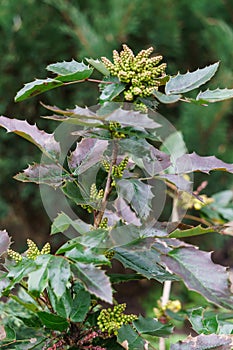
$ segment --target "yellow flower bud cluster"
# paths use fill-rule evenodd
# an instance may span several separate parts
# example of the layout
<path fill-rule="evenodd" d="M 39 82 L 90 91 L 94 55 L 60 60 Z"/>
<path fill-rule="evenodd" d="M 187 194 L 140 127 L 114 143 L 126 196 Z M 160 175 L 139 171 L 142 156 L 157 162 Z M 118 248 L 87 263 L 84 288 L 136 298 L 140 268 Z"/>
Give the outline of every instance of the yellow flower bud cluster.
<path fill-rule="evenodd" d="M 15 250 L 9 249 L 7 251 L 9 257 L 15 261 L 17 263 L 21 261 L 22 259 L 21 253 L 20 255 L 19 253 L 14 251 Z"/>
<path fill-rule="evenodd" d="M 119 133 L 119 128 L 121 128 L 121 124 L 117 122 L 109 122 L 109 130 L 111 134 L 112 139 L 113 138 L 122 139 L 120 138 L 124 138 L 127 136 L 124 133 L 120 132 Z"/>
<path fill-rule="evenodd" d="M 106 254 L 104 254 L 107 259 L 110 260 L 114 257 L 115 253 L 113 250 L 109 250 L 104 253 Z"/>
<path fill-rule="evenodd" d="M 108 228 L 108 219 L 106 216 L 105 219 L 104 217 L 99 225 L 99 228 L 106 229 Z"/>
<path fill-rule="evenodd" d="M 104 190 L 102 189 L 98 190 L 95 183 L 93 183 L 90 188 L 90 200 L 98 204 L 103 197 L 104 195 Z M 86 210 L 87 210 L 88 213 L 92 213 L 94 210 L 94 209 L 91 205 L 87 204 L 81 204 L 81 207 Z"/>
<path fill-rule="evenodd" d="M 169 310 L 175 313 L 179 312 L 181 309 L 181 304 L 179 300 L 170 300 L 165 304 L 167 305 L 162 305 L 161 301 L 160 300 L 157 302 L 158 308 L 154 308 L 153 310 L 155 314 L 156 318 L 160 319 L 164 318 L 169 319 L 169 318 L 166 314 L 166 310 Z"/>
<path fill-rule="evenodd" d="M 97 320 L 97 324 L 100 330 L 104 333 L 106 332 L 108 335 L 110 337 L 118 334 L 118 330 L 120 329 L 123 324 L 127 324 L 131 323 L 138 318 L 136 315 L 132 314 L 128 315 L 124 314 L 125 309 L 127 304 L 123 303 L 125 304 L 120 304 L 113 307 L 113 309 L 110 308 L 101 310 Z"/>
<path fill-rule="evenodd" d="M 161 80 L 165 75 L 166 63 L 159 64 L 163 57 L 161 56 L 149 57 L 152 53 L 154 49 L 151 47 L 146 50 L 141 50 L 135 57 L 132 51 L 127 45 L 123 44 L 123 49 L 119 54 L 115 49 L 113 52 L 113 63 L 105 57 L 102 57 L 102 61 L 112 76 L 117 76 L 120 81 L 127 84 L 127 86 L 124 92 L 124 96 L 126 101 L 134 101 L 138 97 L 147 97 L 151 95 L 153 91 L 158 89 L 159 85 L 161 85 Z"/>
<path fill-rule="evenodd" d="M 111 175 L 113 180 L 111 184 L 112 188 L 113 187 L 116 185 L 115 178 L 122 178 L 124 171 L 126 168 L 128 163 L 129 157 L 127 156 L 117 165 L 113 165 L 112 168 Z M 108 161 L 104 160 L 103 159 L 102 164 L 106 172 L 109 172 L 110 168 L 110 164 Z"/>
<path fill-rule="evenodd" d="M 37 256 L 46 254 L 50 254 L 51 248 L 49 243 L 47 242 L 40 251 L 35 243 L 31 239 L 27 239 L 27 243 L 28 247 L 27 251 L 25 252 L 26 258 L 33 260 L 35 260 Z M 8 249 L 7 253 L 9 254 L 7 255 L 18 263 L 22 260 L 22 255 L 15 251 L 11 249 Z"/>

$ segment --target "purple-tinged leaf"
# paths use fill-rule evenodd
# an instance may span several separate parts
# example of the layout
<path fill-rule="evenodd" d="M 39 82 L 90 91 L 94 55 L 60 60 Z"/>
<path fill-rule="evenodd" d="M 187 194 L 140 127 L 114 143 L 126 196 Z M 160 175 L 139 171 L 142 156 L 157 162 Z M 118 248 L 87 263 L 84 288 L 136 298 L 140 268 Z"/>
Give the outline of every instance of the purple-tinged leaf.
<path fill-rule="evenodd" d="M 169 234 L 169 237 L 172 238 L 178 238 L 191 237 L 208 233 L 212 232 L 216 232 L 216 230 L 214 228 L 210 227 L 205 228 L 200 225 L 198 225 L 198 226 L 186 229 L 185 230 L 177 228 L 176 230 Z"/>
<path fill-rule="evenodd" d="M 116 210 L 116 213 L 112 213 L 112 215 L 116 214 L 116 221 L 119 221 L 120 218 L 126 221 L 126 223 L 130 224 L 134 224 L 136 226 L 141 226 L 141 222 L 137 216 L 136 216 L 134 210 L 133 212 L 129 205 L 123 198 L 119 197 L 114 201 L 114 205 L 113 205 Z M 110 226 L 114 225 L 108 221 Z M 110 216 L 110 221 L 111 219 L 111 214 Z"/>
<path fill-rule="evenodd" d="M 151 202 L 153 198 L 153 194 L 151 190 L 151 186 L 142 182 L 139 180 L 129 180 L 123 179 L 117 182 L 117 188 L 119 196 L 123 198 L 128 203 L 129 203 L 132 208 L 135 212 L 140 218 L 145 219 L 147 218 L 151 210 Z"/>
<path fill-rule="evenodd" d="M 143 162 L 145 169 L 148 173 L 149 175 L 153 176 L 160 173 L 164 170 L 168 168 L 171 164 L 170 157 L 171 156 L 153 147 L 151 147 L 150 152 L 150 156 L 144 156 L 143 158 Z"/>
<path fill-rule="evenodd" d="M 211 257 L 211 253 L 204 252 L 192 247 L 173 249 L 167 256 L 163 256 L 162 260 L 171 271 L 181 277 L 188 288 L 199 293 L 209 301 L 215 304 L 223 307 L 227 309 L 233 309 L 233 296 L 230 291 L 229 280 L 229 274 L 226 267 L 213 263 Z"/>
<path fill-rule="evenodd" d="M 102 159 L 103 155 L 106 150 L 108 146 L 108 141 L 106 140 L 88 139 L 83 138 L 81 142 L 77 143 L 76 149 L 72 152 L 68 160 L 69 167 L 71 171 L 75 171 L 76 174 L 80 174 L 84 172 L 91 167 L 97 163 Z"/>
<path fill-rule="evenodd" d="M 172 183 L 176 186 L 178 190 L 188 192 L 192 192 L 192 187 L 193 183 L 185 179 L 182 174 L 160 174 L 154 177 L 156 178 L 167 181 Z"/>
<path fill-rule="evenodd" d="M 176 160 L 175 168 L 177 173 L 190 173 L 196 171 L 198 171 L 209 174 L 210 171 L 214 170 L 218 170 L 225 171 L 231 173 L 233 173 L 233 164 L 226 163 L 219 159 L 214 156 L 199 156 L 194 152 L 191 154 L 185 154 L 180 157 Z"/>
<path fill-rule="evenodd" d="M 60 145 L 55 139 L 53 134 L 46 133 L 45 131 L 38 129 L 36 125 L 32 125 L 27 122 L 22 120 L 12 119 L 2 116 L 0 116 L 0 126 L 4 127 L 8 132 L 12 132 L 24 138 L 34 144 L 44 153 L 48 156 L 55 158 L 59 156 L 60 152 Z"/>
<path fill-rule="evenodd" d="M 53 187 L 56 188 L 62 185 L 65 180 L 65 175 L 63 176 L 61 168 L 58 165 L 54 164 L 32 164 L 34 165 L 29 165 L 29 167 L 22 172 L 21 172 L 14 176 L 15 179 L 19 181 L 26 182 L 30 182 L 38 184 L 45 184 Z"/>
<path fill-rule="evenodd" d="M 102 118 L 98 116 L 92 111 L 88 108 L 86 107 L 84 108 L 77 106 L 73 109 L 69 109 L 65 110 L 58 108 L 60 107 L 46 105 L 42 103 L 41 104 L 42 106 L 51 111 L 60 114 L 62 114 L 62 116 L 57 115 L 45 116 L 43 117 L 46 119 L 50 119 L 63 122 L 63 121 L 68 123 L 80 125 L 94 126 L 98 126 L 103 124 L 103 118 Z"/>
<path fill-rule="evenodd" d="M 120 108 L 116 109 L 118 110 L 114 110 L 111 114 L 105 116 L 105 120 L 110 121 L 114 121 L 120 123 L 123 127 L 126 126 L 130 126 L 139 127 L 147 129 L 153 129 L 161 127 L 161 125 L 155 122 L 153 119 L 149 118 L 147 114 L 143 114 L 139 112 L 131 110 L 124 110 Z"/>
<path fill-rule="evenodd" d="M 36 79 L 35 81 L 25 84 L 23 88 L 19 90 L 15 97 L 15 102 L 23 101 L 24 100 L 28 98 L 33 97 L 39 94 L 49 90 L 53 89 L 62 85 L 64 84 L 60 81 L 55 79 L 48 78 L 46 79 Z"/>
<path fill-rule="evenodd" d="M 185 339 L 186 340 L 180 341 L 176 344 L 172 344 L 170 349 L 173 350 L 209 350 L 213 349 L 224 350 L 228 350 L 232 349 L 233 343 L 233 335 L 223 335 L 211 334 L 207 335 L 201 334 L 196 337 L 189 336 Z"/>
<path fill-rule="evenodd" d="M 233 89 L 229 89 L 225 88 L 226 89 L 221 89 L 217 88 L 219 89 L 211 90 L 207 89 L 206 91 L 202 92 L 202 91 L 197 95 L 196 100 L 200 100 L 205 102 L 209 102 L 211 103 L 221 101 L 228 99 L 233 98 Z"/>
<path fill-rule="evenodd" d="M 10 239 L 10 238 L 6 230 L 1 230 L 0 233 L 0 256 L 8 250 L 11 242 Z"/>
<path fill-rule="evenodd" d="M 70 61 L 66 61 L 60 62 L 53 64 L 48 65 L 46 68 L 47 70 L 52 72 L 58 75 L 55 79 L 63 82 L 77 81 L 86 79 L 92 74 L 93 70 L 94 69 L 90 68 L 82 62 L 80 63 L 74 60 Z"/>
<path fill-rule="evenodd" d="M 112 290 L 110 280 L 108 276 L 106 276 L 104 271 L 98 268 L 91 264 L 76 263 L 73 267 L 74 274 L 82 281 L 86 289 L 92 294 L 104 301 L 111 304 L 112 302 Z"/>
<path fill-rule="evenodd" d="M 195 89 L 202 85 L 212 78 L 216 72 L 218 68 L 219 64 L 219 62 L 216 63 L 201 69 L 197 69 L 196 71 L 192 72 L 188 72 L 185 74 L 181 74 L 179 73 L 175 76 L 170 78 L 168 82 L 165 87 L 165 92 L 167 95 L 174 94 L 181 94 Z"/>

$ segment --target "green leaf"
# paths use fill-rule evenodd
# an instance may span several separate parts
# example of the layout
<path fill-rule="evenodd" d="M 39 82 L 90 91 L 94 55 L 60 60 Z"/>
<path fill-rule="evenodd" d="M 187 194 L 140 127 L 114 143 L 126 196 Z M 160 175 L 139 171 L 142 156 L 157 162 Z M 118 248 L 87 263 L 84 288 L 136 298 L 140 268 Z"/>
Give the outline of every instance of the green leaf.
<path fill-rule="evenodd" d="M 98 298 L 108 303 L 112 303 L 112 291 L 110 282 L 109 277 L 106 276 L 104 271 L 101 270 L 95 267 L 94 265 L 90 264 L 87 265 L 80 263 L 77 262 L 73 267 L 74 274 L 83 282 L 85 287 L 89 293 L 93 294 Z"/>
<path fill-rule="evenodd" d="M 80 219 L 77 219 L 73 220 L 66 214 L 62 212 L 54 219 L 54 220 L 51 227 L 51 231 L 50 234 L 52 235 L 57 233 L 61 233 L 65 231 L 71 226 L 79 233 L 82 234 L 90 231 L 91 226 Z"/>
<path fill-rule="evenodd" d="M 219 62 L 216 63 L 201 69 L 197 69 L 196 71 L 192 72 L 188 72 L 185 74 L 181 74 L 179 73 L 175 76 L 170 78 L 168 82 L 165 86 L 165 92 L 167 95 L 174 94 L 181 94 L 195 89 L 202 85 L 212 78 L 216 72 L 218 68 L 219 64 Z"/>
<path fill-rule="evenodd" d="M 38 129 L 36 125 L 30 125 L 27 121 L 12 119 L 2 116 L 0 116 L 0 126 L 4 127 L 8 132 L 13 132 L 18 135 L 24 138 L 34 144 L 44 153 L 48 156 L 53 158 L 57 158 L 60 154 L 60 147 L 59 142 L 55 141 L 54 134 L 50 134 Z"/>
<path fill-rule="evenodd" d="M 133 325 L 139 333 L 140 334 L 147 334 L 159 337 L 165 337 L 171 334 L 172 332 L 173 327 L 169 324 L 163 324 L 160 322 L 152 318 L 145 318 L 140 315 L 138 319 L 138 320 L 133 321 Z"/>
<path fill-rule="evenodd" d="M 23 88 L 17 92 L 16 96 L 15 97 L 15 102 L 19 102 L 31 97 L 33 97 L 46 91 L 53 89 L 62 85 L 64 84 L 60 81 L 55 79 L 48 78 L 46 79 L 36 79 L 35 81 L 25 84 Z"/>
<path fill-rule="evenodd" d="M 51 257 L 48 268 L 49 278 L 49 284 L 58 298 L 60 298 L 65 292 L 71 275 L 70 266 L 67 260 L 66 261 L 63 257 L 55 256 L 51 256 Z"/>
<path fill-rule="evenodd" d="M 10 242 L 10 238 L 6 230 L 1 230 L 0 233 L 0 256 L 8 250 L 10 246 L 11 240 Z"/>
<path fill-rule="evenodd" d="M 70 320 L 73 322 L 83 322 L 89 310 L 91 303 L 91 298 L 89 293 L 83 288 L 82 284 L 78 283 L 77 282 L 74 286 L 75 296 L 73 300 L 72 309 L 72 311 L 70 315 Z"/>
<path fill-rule="evenodd" d="M 59 331 L 64 331 L 69 327 L 69 323 L 67 322 L 66 318 L 47 312 L 43 311 L 41 311 L 37 313 L 38 316 L 46 328 Z"/>
<path fill-rule="evenodd" d="M 194 349 L 199 350 L 211 350 L 209 349 L 227 350 L 231 349 L 233 345 L 233 335 L 221 335 L 211 334 L 209 335 L 200 335 L 196 337 L 189 336 L 189 337 L 182 341 L 180 341 L 176 344 L 172 344 L 170 348 L 172 350 L 190 350 Z"/>
<path fill-rule="evenodd" d="M 37 265 L 37 269 L 36 270 L 29 273 L 28 280 L 28 290 L 32 293 L 38 297 L 44 290 L 47 287 L 48 283 L 49 276 L 48 271 L 48 265 L 52 257 L 51 255 L 43 255 L 36 258 L 35 263 Z"/>
<path fill-rule="evenodd" d="M 0 340 L 4 340 L 4 342 L 10 342 L 15 340 L 16 338 L 16 333 L 14 329 L 7 325 L 3 326 L 5 327 L 1 326 L 0 325 L 1 329 L 1 333 L 0 336 L 1 336 Z M 5 338 L 2 338 L 3 337 Z"/>
<path fill-rule="evenodd" d="M 127 268 L 129 268 L 139 273 L 149 279 L 155 279 L 159 281 L 159 282 L 163 282 L 167 280 L 176 280 L 177 277 L 168 272 L 162 265 L 160 255 L 154 248 L 148 249 L 146 247 L 140 246 L 137 247 L 137 243 L 123 247 L 118 247 L 114 249 L 115 253 L 114 258 L 118 260 Z"/>
<path fill-rule="evenodd" d="M 217 320 L 217 316 L 216 315 L 212 315 L 208 317 L 205 317 L 204 311 L 206 311 L 201 307 L 194 309 L 189 312 L 189 318 L 188 316 L 189 321 L 191 324 L 193 329 L 196 333 L 201 334 L 201 333 L 206 334 L 217 333 L 219 325 Z M 232 326 L 233 328 L 233 323 Z"/>
<path fill-rule="evenodd" d="M 169 235 L 170 238 L 179 238 L 190 237 L 204 234 L 212 232 L 215 232 L 215 229 L 210 227 L 205 228 L 200 225 L 194 227 L 184 230 L 177 229 L 171 233 Z"/>
<path fill-rule="evenodd" d="M 197 95 L 196 100 L 200 100 L 206 102 L 215 102 L 222 101 L 228 99 L 233 98 L 233 89 L 229 89 L 225 88 L 226 89 L 221 89 L 217 88 L 219 89 L 211 90 L 207 89 L 206 91 L 202 92 L 202 91 Z"/>
<path fill-rule="evenodd" d="M 145 348 L 145 341 L 140 337 L 138 333 L 136 333 L 134 329 L 129 325 L 124 325 L 119 329 L 118 333 L 117 338 L 118 343 L 123 346 L 124 349 L 133 350 L 144 350 Z"/>
<path fill-rule="evenodd" d="M 151 210 L 151 202 L 153 198 L 153 194 L 151 190 L 151 186 L 142 182 L 139 180 L 127 180 L 123 179 L 119 181 L 118 180 L 117 185 L 118 195 L 128 202 L 132 208 L 140 218 L 147 218 Z"/>
<path fill-rule="evenodd" d="M 87 264 L 92 263 L 95 265 L 110 265 L 110 261 L 103 255 L 98 254 L 92 249 L 87 249 L 80 244 L 78 245 L 77 245 L 70 250 L 65 253 L 65 256 L 74 261 L 82 262 L 83 263 Z"/>
<path fill-rule="evenodd" d="M 18 265 L 12 266 L 10 268 L 7 277 L 11 279 L 11 284 L 6 288 L 9 289 L 13 286 L 13 285 L 18 283 L 31 272 L 36 269 L 37 265 L 36 267 L 35 261 L 27 259 L 24 259 L 17 264 Z"/>
<path fill-rule="evenodd" d="M 182 95 L 178 94 L 180 95 L 167 95 L 155 90 L 153 93 L 154 96 L 162 103 L 167 104 L 174 103 L 178 101 L 179 101 L 182 96 Z"/>
<path fill-rule="evenodd" d="M 104 80 L 102 84 L 101 84 L 103 88 L 100 96 L 99 99 L 101 103 L 108 101 L 111 101 L 121 93 L 125 88 L 125 84 L 120 82 L 117 77 L 111 77 L 111 80 L 107 79 Z"/>
<path fill-rule="evenodd" d="M 225 171 L 231 173 L 233 173 L 233 164 L 230 164 L 226 163 L 219 159 L 214 156 L 199 156 L 194 152 L 191 154 L 185 154 L 180 157 L 176 160 L 175 168 L 177 173 L 190 173 L 196 171 L 198 171 L 209 174 L 210 171 L 214 170 L 218 170 Z"/>
<path fill-rule="evenodd" d="M 86 58 L 86 61 L 91 65 L 97 70 L 105 76 L 109 76 L 110 74 L 110 72 L 109 71 L 101 61 L 97 59 L 96 60 L 91 58 Z"/>
<path fill-rule="evenodd" d="M 38 184 L 45 184 L 50 186 L 56 189 L 57 188 L 61 186 L 65 180 L 66 179 L 71 179 L 66 175 L 68 174 L 63 175 L 61 167 L 55 164 L 36 164 L 36 163 L 32 165 L 29 165 L 27 169 L 26 169 L 14 176 L 14 180 L 15 179 L 22 182 L 30 182 Z"/>
<path fill-rule="evenodd" d="M 53 64 L 48 65 L 46 68 L 47 70 L 57 74 L 56 80 L 58 80 L 64 82 L 77 81 L 81 80 L 86 79 L 92 74 L 93 70 L 94 69 L 90 68 L 82 62 L 83 63 L 80 63 L 74 60 L 70 61 L 66 61 L 60 62 Z"/>
<path fill-rule="evenodd" d="M 72 311 L 73 301 L 71 294 L 71 290 L 70 289 L 66 289 L 62 296 L 57 297 L 52 288 L 48 287 L 47 288 L 48 296 L 54 311 L 60 316 L 66 318 L 66 319 L 69 318 L 71 311 Z"/>
<path fill-rule="evenodd" d="M 229 282 L 229 275 L 227 268 L 214 263 L 211 259 L 211 253 L 204 252 L 192 247 L 182 247 L 171 251 L 167 256 L 163 256 L 162 260 L 167 266 L 169 270 L 181 277 L 188 288 L 199 293 L 209 301 L 215 304 L 226 308 L 227 309 L 233 309 L 233 297 L 230 291 Z"/>

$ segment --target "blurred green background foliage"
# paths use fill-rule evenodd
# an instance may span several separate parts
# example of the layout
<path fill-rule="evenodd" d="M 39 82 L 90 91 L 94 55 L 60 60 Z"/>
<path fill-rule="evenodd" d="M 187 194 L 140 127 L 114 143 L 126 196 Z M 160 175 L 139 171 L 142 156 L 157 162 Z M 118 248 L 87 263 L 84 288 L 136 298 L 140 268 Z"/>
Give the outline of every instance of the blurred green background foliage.
<path fill-rule="evenodd" d="M 155 47 L 156 53 L 161 53 L 168 64 L 167 73 L 176 74 L 178 70 L 183 73 L 221 60 L 220 68 L 210 87 L 233 87 L 233 3 L 229 0 L 208 1 L 208 0 L 179 1 L 169 0 L 142 1 L 136 0 L 88 0 L 84 1 L 72 0 L 0 0 L 0 30 L 1 36 L 0 53 L 1 57 L 0 70 L 0 114 L 27 120 L 50 132 L 56 127 L 55 123 L 42 120 L 39 116 L 47 113 L 39 104 L 40 100 L 49 104 L 69 108 L 75 105 L 94 105 L 97 101 L 97 86 L 85 83 L 54 91 L 21 103 L 14 103 L 14 95 L 24 84 L 34 79 L 47 77 L 45 66 L 58 61 L 75 59 L 80 61 L 87 57 L 97 58 L 102 56 L 111 57 L 113 49 L 120 49 L 122 43 L 127 43 L 135 52 L 150 46 Z M 50 223 L 41 203 L 37 185 L 19 183 L 11 177 L 39 157 L 39 152 L 32 146 L 23 140 L 0 130 L 0 226 L 6 228 L 18 244 L 26 237 L 37 237 L 37 243 L 44 241 L 44 237 L 48 235 Z M 159 112 L 168 118 L 178 129 L 182 130 L 187 147 L 190 152 L 195 151 L 202 155 L 215 155 L 227 162 L 233 162 L 232 144 L 233 145 L 232 99 L 205 107 L 182 103 L 159 108 Z M 210 195 L 223 189 L 232 188 L 232 177 L 221 173 L 215 173 L 209 179 L 207 191 Z M 196 176 L 197 185 L 204 178 Z"/>

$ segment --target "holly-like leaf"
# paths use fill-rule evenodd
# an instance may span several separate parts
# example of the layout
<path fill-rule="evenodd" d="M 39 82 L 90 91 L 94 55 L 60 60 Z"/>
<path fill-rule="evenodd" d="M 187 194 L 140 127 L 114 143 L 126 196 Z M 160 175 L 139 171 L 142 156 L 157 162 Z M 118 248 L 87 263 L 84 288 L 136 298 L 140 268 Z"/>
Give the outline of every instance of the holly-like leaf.
<path fill-rule="evenodd" d="M 141 221 L 139 219 L 136 215 L 134 211 L 130 208 L 130 206 L 122 197 L 118 197 L 114 202 L 114 204 L 113 205 L 116 210 L 116 213 L 111 213 L 110 211 L 108 221 L 110 226 L 114 226 L 112 225 L 121 219 L 125 220 L 128 224 L 132 224 L 136 226 L 140 226 L 141 225 Z M 115 214 L 116 215 L 116 219 L 112 224 L 110 224 L 110 220 L 113 219 L 113 222 L 114 220 L 113 214 L 114 215 Z M 105 213 L 106 215 L 106 210 Z"/>
<path fill-rule="evenodd" d="M 123 325 L 119 330 L 117 336 L 117 342 L 121 345 L 123 349 L 132 350 L 144 350 L 145 348 L 145 343 L 146 343 L 134 329 L 129 325 Z"/>
<path fill-rule="evenodd" d="M 119 108 L 115 110 L 110 114 L 105 116 L 105 120 L 110 121 L 114 121 L 120 123 L 123 127 L 128 126 L 139 127 L 137 128 L 153 129 L 161 127 L 161 125 L 156 122 L 146 114 L 141 113 L 137 111 L 131 110 L 125 110 L 121 108 Z"/>
<path fill-rule="evenodd" d="M 37 269 L 29 273 L 28 280 L 28 287 L 29 291 L 38 297 L 40 296 L 40 295 L 48 285 L 48 280 L 49 276 L 48 271 L 48 265 L 50 261 L 51 257 L 50 255 L 43 255 L 36 258 L 35 264 L 37 265 Z"/>
<path fill-rule="evenodd" d="M 188 319 L 191 324 L 193 329 L 197 334 L 202 334 L 200 333 L 206 334 L 217 333 L 220 326 L 217 315 L 211 313 L 210 315 L 206 314 L 205 315 L 205 310 L 201 307 L 199 307 L 190 311 L 189 310 L 189 315 Z M 233 329 L 233 324 L 231 324 L 231 325 Z"/>
<path fill-rule="evenodd" d="M 90 68 L 82 62 L 80 63 L 74 60 L 70 61 L 66 61 L 60 62 L 53 64 L 48 65 L 46 68 L 47 70 L 52 72 L 58 75 L 55 79 L 64 82 L 77 81 L 86 79 L 92 74 L 93 70 L 94 69 Z"/>
<path fill-rule="evenodd" d="M 51 157 L 58 157 L 60 153 L 60 146 L 58 142 L 54 140 L 54 135 L 38 129 L 36 125 L 30 125 L 27 121 L 12 119 L 2 116 L 0 116 L 0 126 L 4 127 L 8 132 L 12 132 L 24 138 L 37 146 L 42 152 Z"/>
<path fill-rule="evenodd" d="M 209 349 L 227 350 L 231 349 L 233 345 L 233 335 L 215 335 L 217 334 L 204 335 L 202 334 L 196 337 L 194 337 L 190 336 L 184 340 L 176 344 L 172 344 L 170 348 L 172 350 L 211 350 Z"/>
<path fill-rule="evenodd" d="M 5 253 L 6 253 L 9 248 L 11 241 L 9 236 L 6 230 L 0 230 L 0 256 Z"/>
<path fill-rule="evenodd" d="M 100 96 L 99 99 L 101 103 L 108 101 L 111 101 L 121 93 L 125 88 L 125 84 L 120 82 L 118 78 L 116 77 L 111 77 L 110 81 L 109 78 L 104 80 L 104 81 L 102 84 L 102 88 L 103 88 Z"/>
<path fill-rule="evenodd" d="M 140 315 L 138 319 L 134 321 L 133 322 L 133 326 L 135 327 L 139 334 L 147 334 L 159 337 L 165 337 L 171 334 L 172 332 L 173 327 L 172 326 L 168 324 L 164 324 L 152 318 L 145 318 Z"/>
<path fill-rule="evenodd" d="M 55 164 L 32 164 L 34 165 L 29 165 L 29 167 L 16 175 L 14 177 L 16 180 L 24 182 L 30 182 L 38 184 L 44 184 L 57 188 L 61 186 L 65 180 L 65 179 L 69 179 L 67 176 L 67 174 L 63 175 L 61 167 Z"/>
<path fill-rule="evenodd" d="M 71 275 L 71 273 L 70 266 L 67 260 L 66 261 L 63 257 L 55 256 L 51 256 L 48 267 L 49 279 L 49 283 L 53 291 L 59 299 L 65 292 Z"/>
<path fill-rule="evenodd" d="M 118 247 L 114 249 L 115 253 L 114 258 L 118 260 L 126 267 L 138 272 L 139 273 L 149 279 L 155 279 L 160 282 L 164 282 L 166 280 L 175 280 L 178 278 L 174 275 L 165 270 L 165 269 L 162 265 L 160 254 L 157 250 L 152 247 L 152 249 L 147 249 L 140 246 L 134 245 L 129 245 L 124 247 Z"/>
<path fill-rule="evenodd" d="M 214 170 L 218 170 L 225 171 L 231 173 L 233 173 L 233 164 L 230 164 L 226 163 L 219 159 L 214 156 L 199 156 L 194 152 L 191 154 L 185 154 L 180 157 L 176 160 L 175 168 L 177 173 L 179 174 L 184 173 L 190 173 L 196 171 L 198 171 L 209 174 L 210 171 Z"/>
<path fill-rule="evenodd" d="M 62 212 L 63 213 L 58 214 L 58 215 L 54 220 L 51 227 L 51 231 L 50 234 L 52 235 L 57 233 L 61 233 L 65 231 L 71 226 L 79 233 L 82 234 L 87 232 L 90 231 L 91 226 L 80 219 L 77 219 L 73 220 L 66 214 Z"/>
<path fill-rule="evenodd" d="M 196 100 L 200 100 L 206 102 L 211 102 L 209 103 L 221 101 L 233 98 L 233 89 L 229 89 L 225 88 L 226 89 L 221 89 L 217 88 L 219 89 L 211 90 L 207 89 L 207 90 L 199 92 L 199 93 L 196 98 Z"/>
<path fill-rule="evenodd" d="M 103 155 L 106 150 L 108 146 L 108 141 L 106 140 L 101 140 L 84 138 L 81 142 L 77 143 L 77 145 L 74 151 L 73 151 L 68 159 L 68 162 L 70 170 L 75 172 L 75 174 L 79 174 L 79 175 L 97 163 L 102 159 Z"/>
<path fill-rule="evenodd" d="M 167 95 L 174 94 L 181 94 L 195 89 L 202 85 L 212 78 L 216 72 L 218 68 L 219 64 L 219 62 L 218 62 L 211 65 L 201 69 L 197 69 L 196 71 L 192 72 L 188 72 L 185 74 L 181 74 L 179 73 L 175 76 L 170 78 L 168 82 L 165 86 L 165 92 Z"/>
<path fill-rule="evenodd" d="M 184 247 L 182 248 L 174 249 L 166 256 L 162 256 L 162 261 L 166 264 L 169 270 L 181 277 L 188 288 L 199 293 L 209 301 L 215 304 L 226 308 L 227 309 L 233 309 L 233 296 L 230 291 L 229 284 L 229 276 L 226 268 L 218 264 L 214 264 L 211 258 L 211 253 L 204 252 L 192 247 Z"/>
<path fill-rule="evenodd" d="M 72 310 L 73 303 L 73 299 L 71 295 L 71 291 L 70 289 L 66 289 L 64 293 L 60 296 L 58 297 L 51 287 L 47 287 L 48 296 L 54 311 L 60 316 L 65 318 L 69 318 L 70 314 Z"/>
<path fill-rule="evenodd" d="M 77 278 L 79 278 L 83 283 L 86 289 L 89 293 L 93 294 L 98 298 L 108 303 L 112 303 L 112 293 L 111 284 L 108 276 L 105 275 L 105 272 L 95 267 L 94 265 L 90 264 L 86 265 L 86 264 L 79 263 L 77 262 L 73 267 L 73 271 Z"/>
<path fill-rule="evenodd" d="M 81 283 L 76 283 L 74 286 L 75 296 L 73 300 L 72 310 L 70 316 L 70 320 L 73 322 L 83 322 L 89 310 L 91 303 L 91 299 L 90 295 L 84 288 Z"/>
<path fill-rule="evenodd" d="M 82 263 L 89 264 L 91 263 L 95 265 L 110 265 L 110 261 L 104 256 L 106 255 L 98 254 L 92 249 L 85 248 L 85 247 L 80 244 L 78 244 L 70 250 L 65 253 L 65 256 L 69 258 L 70 260 L 77 261 Z"/>
<path fill-rule="evenodd" d="M 180 95 L 167 95 L 160 92 L 156 90 L 154 90 L 153 94 L 161 103 L 168 104 L 174 103 L 178 101 L 179 101 L 182 96 L 182 95 L 178 94 Z"/>
<path fill-rule="evenodd" d="M 69 327 L 69 323 L 67 322 L 66 318 L 44 311 L 41 311 L 37 313 L 38 316 L 46 328 L 59 331 L 64 331 Z"/>
<path fill-rule="evenodd" d="M 151 201 L 153 198 L 153 194 L 151 190 L 151 186 L 142 182 L 139 180 L 127 180 L 123 179 L 119 181 L 118 180 L 117 187 L 119 196 L 123 198 L 129 203 L 132 208 L 140 218 L 147 218 L 151 210 Z"/>
<path fill-rule="evenodd" d="M 171 164 L 170 157 L 169 155 L 153 147 L 151 147 L 150 154 L 150 156 L 144 156 L 143 158 L 143 162 L 145 170 L 147 171 L 149 175 L 153 176 L 156 174 L 160 173 L 164 170 L 168 168 Z"/>
<path fill-rule="evenodd" d="M 97 70 L 105 76 L 109 76 L 110 74 L 109 70 L 106 67 L 101 61 L 97 59 L 87 58 L 86 57 L 86 61 L 91 65 Z"/>
<path fill-rule="evenodd" d="M 56 79 L 46 78 L 48 79 L 36 79 L 35 81 L 28 83 L 25 84 L 23 88 L 18 91 L 15 97 L 15 102 L 19 102 L 31 97 L 33 97 L 46 91 L 53 89 L 62 85 L 63 85 L 63 82 Z"/>
<path fill-rule="evenodd" d="M 183 230 L 182 230 L 178 228 L 176 230 L 169 234 L 169 237 L 172 238 L 179 238 L 190 237 L 204 234 L 217 231 L 214 228 L 210 227 L 205 228 L 200 225 L 198 225 L 198 226 Z"/>
<path fill-rule="evenodd" d="M 174 184 L 177 188 L 178 190 L 188 192 L 192 192 L 193 187 L 193 183 L 192 182 L 185 179 L 182 173 L 180 174 L 160 174 L 154 177 L 161 180 L 162 180 L 166 182 L 167 181 Z"/>

